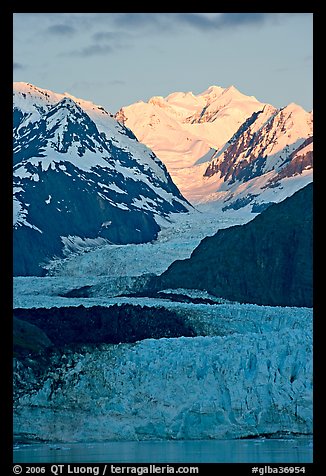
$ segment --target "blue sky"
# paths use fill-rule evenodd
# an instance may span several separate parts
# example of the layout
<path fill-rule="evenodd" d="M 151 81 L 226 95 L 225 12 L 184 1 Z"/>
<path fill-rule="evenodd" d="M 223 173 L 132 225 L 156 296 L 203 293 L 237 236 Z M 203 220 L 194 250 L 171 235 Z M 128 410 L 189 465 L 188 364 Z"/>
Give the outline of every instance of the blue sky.
<path fill-rule="evenodd" d="M 37 86 L 59 92 L 68 92 L 78 97 L 91 100 L 114 113 L 121 107 L 140 100 L 146 100 L 155 95 L 165 96 L 176 91 L 191 91 L 196 95 L 214 84 L 223 87 L 233 85 L 245 94 L 252 95 L 263 102 L 268 102 L 280 108 L 291 102 L 296 102 L 308 110 L 312 109 L 313 80 L 312 75 L 313 32 L 313 13 L 14 13 L 14 80 L 29 82 Z"/>

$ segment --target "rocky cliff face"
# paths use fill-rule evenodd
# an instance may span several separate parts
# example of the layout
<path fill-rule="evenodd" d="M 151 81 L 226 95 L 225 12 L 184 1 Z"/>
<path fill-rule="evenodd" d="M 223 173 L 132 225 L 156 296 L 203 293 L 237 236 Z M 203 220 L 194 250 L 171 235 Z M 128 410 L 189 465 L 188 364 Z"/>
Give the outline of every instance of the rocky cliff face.
<path fill-rule="evenodd" d="M 282 170 L 284 166 L 292 160 L 295 152 L 312 143 L 312 115 L 295 104 L 291 104 L 286 107 L 276 111 L 267 106 L 262 110 L 252 115 L 240 128 L 230 140 L 230 144 L 223 153 L 217 153 L 208 166 L 205 175 L 210 177 L 219 172 L 224 181 L 231 184 L 237 181 L 248 181 L 269 172 Z M 303 172 L 294 167 L 293 174 Z M 309 167 L 312 168 L 312 163 L 308 163 Z"/>
<path fill-rule="evenodd" d="M 271 206 L 249 223 L 218 231 L 216 235 L 204 239 L 192 254 L 190 259 L 173 263 L 159 279 L 159 287 L 164 288 L 176 288 L 180 287 L 206 290 L 214 295 L 235 301 L 281 306 L 312 306 L 312 296 L 313 232 L 312 228 L 313 186 L 310 184 L 282 202 Z"/>

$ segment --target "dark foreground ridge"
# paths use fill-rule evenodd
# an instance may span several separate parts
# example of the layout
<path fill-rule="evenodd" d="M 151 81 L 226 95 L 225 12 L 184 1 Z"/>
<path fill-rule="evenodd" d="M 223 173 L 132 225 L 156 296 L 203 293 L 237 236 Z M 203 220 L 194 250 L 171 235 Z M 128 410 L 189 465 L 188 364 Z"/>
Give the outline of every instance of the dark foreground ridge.
<path fill-rule="evenodd" d="M 261 305 L 313 307 L 313 224 L 312 220 L 313 210 L 313 184 L 309 184 L 282 202 L 272 205 L 249 223 L 220 230 L 213 236 L 204 239 L 194 251 L 189 259 L 174 262 L 157 280 L 155 284 L 156 289 L 183 288 L 205 290 L 211 294 L 228 300 Z"/>
<path fill-rule="evenodd" d="M 23 349 L 30 350 L 32 345 L 37 351 L 40 347 L 49 347 L 51 343 L 57 348 L 61 348 L 67 345 L 78 344 L 108 344 L 131 343 L 148 338 L 179 337 L 191 337 L 197 334 L 185 323 L 181 316 L 167 309 L 146 307 L 124 304 L 107 307 L 96 306 L 89 308 L 81 305 L 77 307 L 65 307 L 45 309 L 14 309 L 14 325 L 17 330 L 16 335 L 20 338 L 15 340 L 15 351 L 18 352 Z M 26 330 L 35 329 L 32 333 L 25 332 L 25 340 L 23 339 L 21 330 L 23 326 Z M 35 342 L 36 334 L 40 338 Z"/>

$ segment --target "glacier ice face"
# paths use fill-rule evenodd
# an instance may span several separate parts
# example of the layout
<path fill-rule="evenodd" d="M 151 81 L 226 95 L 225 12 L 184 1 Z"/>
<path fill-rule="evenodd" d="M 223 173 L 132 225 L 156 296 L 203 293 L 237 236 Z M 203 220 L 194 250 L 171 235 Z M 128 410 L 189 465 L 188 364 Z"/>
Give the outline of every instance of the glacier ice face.
<path fill-rule="evenodd" d="M 17 402 L 15 412 L 15 434 L 52 441 L 86 441 L 164 439 L 190 439 L 233 438 L 286 432 L 297 433 L 312 433 L 312 343 L 311 312 L 307 309 L 287 309 L 284 313 L 280 307 L 270 313 L 269 323 L 265 312 L 265 319 L 259 319 L 261 311 L 259 306 L 244 306 L 243 323 L 235 317 L 242 307 L 237 305 L 229 335 L 224 321 L 224 335 L 188 338 L 150 339 L 133 344 L 105 345 L 95 348 L 87 347 L 69 353 L 49 370 L 42 386 L 20 397 Z M 255 316 L 260 324 L 252 332 Z"/>

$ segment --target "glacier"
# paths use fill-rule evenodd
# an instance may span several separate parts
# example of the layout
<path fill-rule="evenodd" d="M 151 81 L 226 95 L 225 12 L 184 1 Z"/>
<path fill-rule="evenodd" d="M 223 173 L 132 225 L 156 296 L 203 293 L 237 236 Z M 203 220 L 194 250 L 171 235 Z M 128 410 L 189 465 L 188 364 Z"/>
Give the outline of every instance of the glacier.
<path fill-rule="evenodd" d="M 16 400 L 14 414 L 14 432 L 17 438 L 53 442 L 73 442 L 127 440 L 156 440 L 169 439 L 184 440 L 241 438 L 261 436 L 297 434 L 311 434 L 313 421 L 312 404 L 312 310 L 307 308 L 285 308 L 227 303 L 214 306 L 173 303 L 197 330 L 198 337 L 148 339 L 131 344 L 105 344 L 66 349 L 59 355 L 54 355 L 42 383 L 22 394 Z M 14 363 L 14 374 L 18 372 L 19 362 Z"/>

